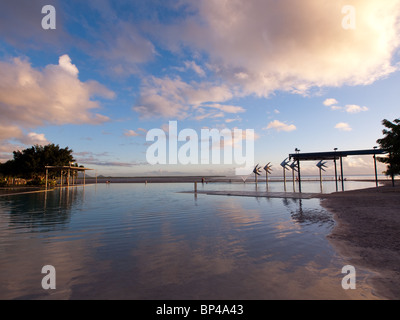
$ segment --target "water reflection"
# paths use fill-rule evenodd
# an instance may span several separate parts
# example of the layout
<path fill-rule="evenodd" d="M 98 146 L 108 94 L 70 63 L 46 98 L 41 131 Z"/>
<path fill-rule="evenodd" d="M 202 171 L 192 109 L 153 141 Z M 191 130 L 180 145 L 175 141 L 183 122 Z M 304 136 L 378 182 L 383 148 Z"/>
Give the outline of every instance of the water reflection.
<path fill-rule="evenodd" d="M 67 224 L 70 222 L 74 206 L 84 201 L 84 188 L 70 187 L 72 188 L 61 188 L 57 190 L 39 193 L 27 194 L 16 196 L 3 197 L 0 202 L 8 213 L 9 222 L 9 227 L 18 229 L 23 228 L 27 229 L 27 232 L 44 232 L 65 229 Z"/>
<path fill-rule="evenodd" d="M 303 224 L 317 224 L 321 226 L 330 227 L 334 226 L 334 220 L 331 213 L 330 213 L 315 203 L 320 200 L 306 200 L 293 198 L 291 199 L 287 198 L 282 200 L 283 205 L 290 210 L 290 214 L 293 220 L 298 223 Z M 309 206 L 309 205 L 303 210 L 303 202 L 306 201 L 309 203 L 314 203 L 315 207 Z M 292 207 L 291 204 L 295 204 L 295 208 Z"/>
<path fill-rule="evenodd" d="M 363 286 L 362 275 L 357 280 L 358 292 L 344 292 L 336 275 L 343 265 L 343 261 L 334 259 L 334 252 L 326 240 L 326 224 L 319 214 L 318 202 L 313 200 L 276 199 L 196 195 L 178 193 L 183 185 L 115 185 L 94 188 L 61 190 L 52 193 L 0 198 L 0 298 L 7 299 L 249 299 L 274 299 L 371 297 L 368 286 Z M 57 291 L 45 293 L 40 286 L 42 265 L 53 264 L 57 271 Z M 26 228 L 22 234 L 18 228 Z"/>

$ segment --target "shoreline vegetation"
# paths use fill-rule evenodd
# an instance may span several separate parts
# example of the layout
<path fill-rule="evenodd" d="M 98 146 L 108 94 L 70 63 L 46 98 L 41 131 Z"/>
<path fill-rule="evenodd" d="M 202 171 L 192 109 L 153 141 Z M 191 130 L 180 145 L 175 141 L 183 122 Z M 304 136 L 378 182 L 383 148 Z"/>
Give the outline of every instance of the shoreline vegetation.
<path fill-rule="evenodd" d="M 338 253 L 345 258 L 352 264 L 369 270 L 376 274 L 370 281 L 375 290 L 377 295 L 384 299 L 400 299 L 400 186 L 392 187 L 388 180 L 380 179 L 381 186 L 377 188 L 372 188 L 322 194 L 317 197 L 321 199 L 321 205 L 333 215 L 336 225 L 327 238 Z M 208 182 L 223 182 L 244 183 L 239 178 L 234 181 L 226 177 L 215 176 L 211 177 L 194 176 L 186 177 L 179 176 L 173 177 L 137 177 L 133 178 L 123 177 L 102 177 L 97 179 L 98 183 L 143 183 L 178 183 L 201 182 L 203 177 Z M 0 196 L 25 193 L 41 192 L 45 191 L 44 187 L 11 186 L 0 188 Z M 375 180 L 359 178 L 361 179 L 350 179 L 347 181 L 373 181 Z M 95 178 L 86 178 L 87 184 L 93 184 Z M 247 183 L 254 183 L 250 176 Z"/>

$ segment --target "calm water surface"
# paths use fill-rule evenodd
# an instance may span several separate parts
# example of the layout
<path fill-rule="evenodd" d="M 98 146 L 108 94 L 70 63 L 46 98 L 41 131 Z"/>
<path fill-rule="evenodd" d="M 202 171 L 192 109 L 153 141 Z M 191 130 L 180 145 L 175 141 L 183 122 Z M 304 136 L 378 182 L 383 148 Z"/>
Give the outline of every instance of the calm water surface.
<path fill-rule="evenodd" d="M 376 299 L 367 281 L 371 274 L 357 269 L 357 290 L 346 291 L 341 288 L 341 268 L 349 263 L 336 254 L 326 238 L 334 226 L 331 215 L 321 208 L 318 200 L 299 200 L 234 197 L 185 194 L 178 192 L 194 190 L 192 184 L 113 184 L 54 190 L 49 192 L 0 197 L 0 299 Z M 41 285 L 42 277 L 41 270 L 44 265 L 53 265 L 56 270 L 56 290 L 44 290 Z M 213 189 L 210 184 L 203 188 Z"/>

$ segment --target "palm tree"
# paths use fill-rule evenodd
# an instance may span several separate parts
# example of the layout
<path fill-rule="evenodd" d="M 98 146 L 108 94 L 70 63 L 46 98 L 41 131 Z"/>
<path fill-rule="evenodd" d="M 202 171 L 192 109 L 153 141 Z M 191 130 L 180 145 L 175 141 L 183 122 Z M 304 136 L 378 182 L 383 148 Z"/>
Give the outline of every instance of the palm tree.
<path fill-rule="evenodd" d="M 383 158 L 379 156 L 378 161 L 387 164 L 387 169 L 385 174 L 392 177 L 392 185 L 394 186 L 394 176 L 400 174 L 400 119 L 396 119 L 392 122 L 385 119 L 381 123 L 387 128 L 382 131 L 385 137 L 377 140 L 377 142 L 383 150 L 387 151 L 388 156 Z"/>

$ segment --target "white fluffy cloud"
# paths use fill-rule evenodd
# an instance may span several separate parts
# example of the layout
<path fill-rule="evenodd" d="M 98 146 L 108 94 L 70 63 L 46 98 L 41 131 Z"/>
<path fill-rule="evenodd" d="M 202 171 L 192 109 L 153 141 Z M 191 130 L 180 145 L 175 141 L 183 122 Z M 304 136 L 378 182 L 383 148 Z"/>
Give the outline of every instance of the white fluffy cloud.
<path fill-rule="evenodd" d="M 355 114 L 362 112 L 365 112 L 369 110 L 368 107 L 364 106 L 362 107 L 358 105 L 352 104 L 347 105 L 343 107 L 336 105 L 339 103 L 336 99 L 330 98 L 331 99 L 326 99 L 323 104 L 326 106 L 330 107 L 333 110 L 340 110 L 348 113 Z"/>
<path fill-rule="evenodd" d="M 356 113 L 364 112 L 370 110 L 367 107 L 363 106 L 363 107 L 356 105 L 347 105 L 344 107 L 346 112 L 355 114 Z"/>
<path fill-rule="evenodd" d="M 341 131 L 348 131 L 346 132 L 352 131 L 352 129 L 348 123 L 340 122 L 342 123 L 338 123 L 335 127 L 337 129 Z"/>
<path fill-rule="evenodd" d="M 139 113 L 142 118 L 146 118 L 163 117 L 173 119 L 183 119 L 188 117 L 191 111 L 195 110 L 201 114 L 196 117 L 199 120 L 212 116 L 216 116 L 215 112 L 207 116 L 204 116 L 204 108 L 211 108 L 220 110 L 219 114 L 230 113 L 236 113 L 246 111 L 241 107 L 221 104 L 233 97 L 232 89 L 225 85 L 215 85 L 209 82 L 197 82 L 187 83 L 178 77 L 174 79 L 167 77 L 162 78 L 150 77 L 143 81 L 139 98 L 133 110 Z"/>
<path fill-rule="evenodd" d="M 332 106 L 339 103 L 338 102 L 336 99 L 330 98 L 328 99 L 326 99 L 323 104 L 326 106 Z"/>
<path fill-rule="evenodd" d="M 277 90 L 301 94 L 308 94 L 317 88 L 327 87 L 339 87 L 345 85 L 367 85 L 392 73 L 399 69 L 399 65 L 394 58 L 400 45 L 400 0 L 352 0 L 351 5 L 356 9 L 356 29 L 345 30 L 341 24 L 345 16 L 342 12 L 342 8 L 350 3 L 344 0 L 330 1 L 305 0 L 300 2 L 295 0 L 230 0 L 187 2 L 191 9 L 191 14 L 168 25 L 152 24 L 153 35 L 173 52 L 190 49 L 196 57 L 200 51 L 206 59 L 201 66 L 193 61 L 184 61 L 185 67 L 181 71 L 192 69 L 202 78 L 205 68 L 216 76 L 214 82 L 188 83 L 180 79 L 158 78 L 146 79 L 143 84 L 140 97 L 133 109 L 145 117 L 175 117 L 179 119 L 187 118 L 192 106 L 201 106 L 205 103 L 214 103 L 218 104 L 249 95 L 267 97 Z M 366 111 L 366 107 L 356 108 L 354 104 L 338 108 L 336 99 L 330 98 L 323 103 L 335 110 L 343 110 L 350 113 Z M 211 117 L 201 113 L 196 118 Z"/>
<path fill-rule="evenodd" d="M 114 93 L 95 81 L 82 82 L 78 78 L 78 68 L 71 61 L 69 55 L 64 55 L 59 58 L 59 65 L 48 65 L 42 70 L 33 68 L 27 59 L 15 58 L 10 61 L 0 61 L 0 107 L 1 111 L 0 126 L 0 139 L 16 138 L 26 142 L 33 141 L 47 141 L 41 134 L 31 133 L 27 135 L 22 132 L 40 126 L 51 124 L 61 125 L 66 124 L 97 124 L 110 120 L 106 116 L 92 112 L 100 107 L 100 103 L 91 99 L 95 96 L 114 98 Z"/>
<path fill-rule="evenodd" d="M 264 128 L 264 130 L 268 130 L 273 129 L 277 131 L 278 132 L 284 131 L 285 132 L 289 132 L 293 131 L 297 129 L 295 125 L 289 125 L 278 120 L 273 120 L 275 121 L 270 122 L 266 128 Z"/>
<path fill-rule="evenodd" d="M 33 132 L 31 132 L 29 133 L 21 139 L 20 140 L 23 144 L 28 145 L 37 145 L 35 144 L 41 145 L 45 145 L 49 143 L 44 134 L 40 134 Z"/>
<path fill-rule="evenodd" d="M 183 25 L 172 25 L 166 32 L 165 42 L 174 48 L 181 43 L 206 53 L 209 58 L 210 68 L 233 85 L 240 85 L 243 94 L 255 94 L 261 96 L 267 96 L 275 90 L 281 90 L 303 94 L 315 87 L 369 84 L 397 70 L 398 66 L 391 62 L 400 43 L 400 36 L 398 20 L 400 16 L 400 2 L 396 0 L 351 0 L 356 12 L 356 29 L 346 31 L 342 26 L 342 21 L 345 17 L 341 9 L 350 2 L 344 0 L 330 1 L 305 0 L 300 2 L 295 0 L 250 0 L 206 1 L 192 3 L 197 13 L 190 16 Z"/>

